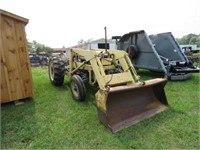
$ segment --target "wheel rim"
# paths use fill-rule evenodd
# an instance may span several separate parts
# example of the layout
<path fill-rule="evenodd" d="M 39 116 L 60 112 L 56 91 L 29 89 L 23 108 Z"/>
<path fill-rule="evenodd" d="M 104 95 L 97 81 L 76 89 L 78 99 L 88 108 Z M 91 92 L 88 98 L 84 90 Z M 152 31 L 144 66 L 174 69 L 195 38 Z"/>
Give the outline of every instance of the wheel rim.
<path fill-rule="evenodd" d="M 50 68 L 49 70 L 50 74 L 50 78 L 52 82 L 54 79 L 54 66 L 52 60 L 50 63 Z"/>
<path fill-rule="evenodd" d="M 71 89 L 73 94 L 75 98 L 79 98 L 79 90 L 77 85 L 73 80 L 71 83 Z"/>

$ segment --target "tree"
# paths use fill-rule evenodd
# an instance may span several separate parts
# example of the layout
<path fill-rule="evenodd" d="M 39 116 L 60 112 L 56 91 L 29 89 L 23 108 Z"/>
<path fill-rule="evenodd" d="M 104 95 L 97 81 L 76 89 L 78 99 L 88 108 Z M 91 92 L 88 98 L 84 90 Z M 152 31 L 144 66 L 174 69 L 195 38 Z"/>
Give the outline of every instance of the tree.
<path fill-rule="evenodd" d="M 30 42 L 28 42 L 28 48 L 29 52 L 33 53 L 34 51 L 33 46 L 32 48 L 32 43 Z"/>
<path fill-rule="evenodd" d="M 200 35 L 198 35 L 198 38 L 197 36 L 196 41 L 197 47 L 200 47 Z"/>
<path fill-rule="evenodd" d="M 44 52 L 49 56 L 52 54 L 53 50 L 53 49 L 49 47 L 45 47 L 45 48 Z"/>
<path fill-rule="evenodd" d="M 177 38 L 178 43 L 181 44 L 196 44 L 198 48 L 199 46 L 200 48 L 200 33 L 199 35 L 193 34 L 189 34 L 187 35 L 186 35 L 181 38 Z"/>
<path fill-rule="evenodd" d="M 92 40 L 92 38 L 91 38 L 87 40 L 80 39 L 78 42 L 78 45 L 87 44 L 85 43 L 90 43 Z"/>
<path fill-rule="evenodd" d="M 28 43 L 28 47 L 30 52 L 33 53 L 40 54 L 42 52 L 46 53 L 47 55 L 51 55 L 51 54 L 53 50 L 53 49 L 49 47 L 44 45 L 45 44 L 38 43 L 38 42 L 34 40 L 35 41 L 29 42 Z"/>
<path fill-rule="evenodd" d="M 192 37 L 191 37 L 189 41 L 189 44 L 196 44 L 196 40 L 198 36 L 196 35 Z"/>

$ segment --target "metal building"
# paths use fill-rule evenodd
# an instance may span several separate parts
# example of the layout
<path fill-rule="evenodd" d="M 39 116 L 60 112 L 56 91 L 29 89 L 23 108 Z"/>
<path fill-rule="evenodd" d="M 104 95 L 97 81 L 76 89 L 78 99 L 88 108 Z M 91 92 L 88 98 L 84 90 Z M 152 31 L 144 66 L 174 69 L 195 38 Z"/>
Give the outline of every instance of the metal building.
<path fill-rule="evenodd" d="M 88 50 L 93 49 L 105 49 L 105 39 L 103 38 L 95 40 L 89 42 L 83 43 L 70 47 L 68 48 L 79 48 Z M 116 49 L 116 44 L 115 40 L 109 39 L 107 41 L 107 49 L 117 50 Z"/>

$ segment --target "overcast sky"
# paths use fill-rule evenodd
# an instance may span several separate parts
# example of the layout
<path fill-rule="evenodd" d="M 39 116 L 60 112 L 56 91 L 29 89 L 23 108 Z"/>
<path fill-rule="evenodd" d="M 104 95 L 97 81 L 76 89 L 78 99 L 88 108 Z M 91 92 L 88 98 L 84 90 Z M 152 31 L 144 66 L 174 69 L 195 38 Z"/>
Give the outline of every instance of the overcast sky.
<path fill-rule="evenodd" d="M 0 0 L 0 9 L 8 11 L 29 19 L 29 22 L 26 27 L 27 39 L 30 41 L 35 40 L 40 43 L 44 44 L 53 48 L 58 48 L 63 46 L 67 47 L 76 45 L 80 39 L 88 40 L 89 39 L 98 39 L 104 37 L 104 27 L 107 26 L 108 39 L 115 35 L 122 35 L 129 32 L 144 29 L 148 35 L 165 32 L 171 32 L 176 37 L 181 37 L 189 33 L 200 34 L 200 0 Z"/>

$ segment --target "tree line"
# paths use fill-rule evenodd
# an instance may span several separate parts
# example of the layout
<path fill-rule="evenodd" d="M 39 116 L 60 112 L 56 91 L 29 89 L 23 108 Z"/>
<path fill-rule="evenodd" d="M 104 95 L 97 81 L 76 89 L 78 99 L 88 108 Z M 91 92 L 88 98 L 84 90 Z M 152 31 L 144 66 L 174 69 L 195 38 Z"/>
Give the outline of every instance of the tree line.
<path fill-rule="evenodd" d="M 181 45 L 189 44 L 193 44 L 198 46 L 196 47 L 200 47 L 200 33 L 199 35 L 195 34 L 190 34 L 186 35 L 180 38 L 176 38 L 176 39 L 180 45 L 183 44 Z"/>
<path fill-rule="evenodd" d="M 31 42 L 28 41 L 28 45 L 29 51 L 30 53 L 34 53 L 38 54 L 43 53 L 47 54 L 49 57 L 53 51 L 53 49 L 49 47 L 44 45 L 45 44 L 38 43 L 38 42 L 34 40 Z"/>
<path fill-rule="evenodd" d="M 38 54 L 43 53 L 47 54 L 49 57 L 53 51 L 53 49 L 43 44 L 37 42 L 37 41 L 34 40 L 31 42 L 28 41 L 28 45 L 29 51 L 30 53 L 34 53 Z M 190 34 L 186 35 L 180 38 L 176 38 L 176 40 L 177 40 L 179 44 L 194 44 L 198 46 L 196 47 L 200 47 L 200 33 L 199 35 L 195 34 Z M 92 40 L 90 39 L 86 41 L 85 42 L 82 38 L 78 43 L 78 44 L 82 44 L 90 41 Z"/>

